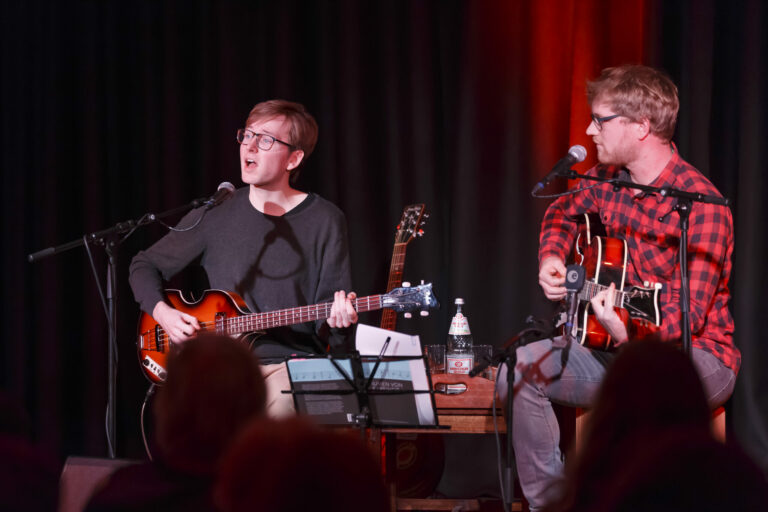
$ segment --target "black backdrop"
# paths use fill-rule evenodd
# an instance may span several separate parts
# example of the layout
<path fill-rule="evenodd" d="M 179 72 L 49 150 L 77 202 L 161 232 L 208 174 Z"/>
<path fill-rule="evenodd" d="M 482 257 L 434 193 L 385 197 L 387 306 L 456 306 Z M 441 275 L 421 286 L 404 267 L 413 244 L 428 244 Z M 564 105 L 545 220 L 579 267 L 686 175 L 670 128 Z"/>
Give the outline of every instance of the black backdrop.
<path fill-rule="evenodd" d="M 85 250 L 79 248 L 30 266 L 24 255 L 150 212 L 159 212 L 213 192 L 220 181 L 240 182 L 234 135 L 254 103 L 274 96 L 303 102 L 320 124 L 319 145 L 302 172 L 298 188 L 315 191 L 342 207 L 349 221 L 355 290 L 365 295 L 385 289 L 395 225 L 405 204 L 424 201 L 432 215 L 424 237 L 408 245 L 405 279 L 433 281 L 444 308 L 427 319 L 399 320 L 398 328 L 420 334 L 425 343 L 443 342 L 455 296 L 464 296 L 476 343 L 499 344 L 522 327 L 526 316 L 550 311 L 537 286 L 537 227 L 547 203 L 529 198 L 530 188 L 571 143 L 570 121 L 586 118 L 586 102 L 570 95 L 602 67 L 626 62 L 622 48 L 641 47 L 637 60 L 666 69 L 679 85 L 682 104 L 676 140 L 684 157 L 702 170 L 735 203 L 736 239 L 732 304 L 744 363 L 728 419 L 736 438 L 768 469 L 768 382 L 762 371 L 768 352 L 759 334 L 766 309 L 761 293 L 767 283 L 763 264 L 767 188 L 760 163 L 766 133 L 766 8 L 756 1 L 632 2 L 646 18 L 639 22 L 607 1 L 511 2 L 428 1 L 132 2 L 128 1 L 5 2 L 0 13 L 2 125 L 2 304 L 5 315 L 0 386 L 23 401 L 31 415 L 37 440 L 58 454 L 105 455 L 106 322 Z M 133 341 L 137 308 L 127 287 L 126 268 L 131 256 L 163 234 L 162 227 L 141 228 L 119 248 L 118 456 L 142 456 L 137 415 L 146 385 L 136 363 Z M 564 26 L 594 35 L 595 46 L 588 52 L 549 26 Z M 200 287 L 200 276 L 191 272 L 177 278 L 180 287 Z M 624 26 L 642 26 L 642 40 L 628 41 Z M 106 258 L 98 246 L 92 252 L 102 281 Z M 574 63 L 589 54 L 589 72 L 578 74 Z M 376 325 L 379 314 L 369 313 L 362 320 Z"/>

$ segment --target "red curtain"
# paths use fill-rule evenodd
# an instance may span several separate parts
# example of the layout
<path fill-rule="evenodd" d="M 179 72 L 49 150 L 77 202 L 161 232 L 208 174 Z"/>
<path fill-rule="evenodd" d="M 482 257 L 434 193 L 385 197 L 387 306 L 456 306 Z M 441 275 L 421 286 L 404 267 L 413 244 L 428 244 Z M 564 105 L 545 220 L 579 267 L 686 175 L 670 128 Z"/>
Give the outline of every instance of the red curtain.
<path fill-rule="evenodd" d="M 541 160 L 536 167 L 544 170 L 562 156 L 570 145 L 580 144 L 588 149 L 587 161 L 574 167 L 584 171 L 595 164 L 594 147 L 585 132 L 590 120 L 590 112 L 586 100 L 586 81 L 595 78 L 603 68 L 629 63 L 646 63 L 649 14 L 654 2 L 643 0 L 627 0 L 620 2 L 605 0 L 559 0 L 531 3 L 527 21 L 531 36 L 529 69 L 532 112 L 531 123 L 533 133 L 534 155 L 540 155 Z M 563 122 L 567 115 L 569 122 Z"/>

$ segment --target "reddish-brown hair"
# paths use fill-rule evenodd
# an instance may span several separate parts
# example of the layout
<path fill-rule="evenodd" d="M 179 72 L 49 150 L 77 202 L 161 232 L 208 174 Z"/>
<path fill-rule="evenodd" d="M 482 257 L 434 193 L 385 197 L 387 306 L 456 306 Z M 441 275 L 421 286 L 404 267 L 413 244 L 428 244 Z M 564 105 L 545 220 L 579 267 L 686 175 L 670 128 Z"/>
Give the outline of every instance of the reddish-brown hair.
<path fill-rule="evenodd" d="M 620 67 L 605 68 L 597 79 L 587 83 L 587 94 L 590 105 L 597 101 L 608 103 L 614 112 L 636 122 L 645 119 L 649 120 L 651 133 L 666 141 L 670 141 L 674 133 L 679 108 L 678 89 L 667 75 L 656 69 L 640 65 L 625 65 Z"/>

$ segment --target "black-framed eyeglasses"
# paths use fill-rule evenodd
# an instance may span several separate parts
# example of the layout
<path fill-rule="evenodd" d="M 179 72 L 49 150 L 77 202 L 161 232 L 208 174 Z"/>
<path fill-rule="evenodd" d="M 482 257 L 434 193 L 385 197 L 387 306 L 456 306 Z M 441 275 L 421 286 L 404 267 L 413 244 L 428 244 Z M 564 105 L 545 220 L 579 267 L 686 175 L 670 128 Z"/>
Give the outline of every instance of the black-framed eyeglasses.
<path fill-rule="evenodd" d="M 621 116 L 621 114 L 615 114 L 602 117 L 598 117 L 594 113 L 590 115 L 592 120 L 599 132 L 600 130 L 601 132 L 603 123 L 611 120 Z"/>
<path fill-rule="evenodd" d="M 248 129 L 239 129 L 237 132 L 236 139 L 239 144 L 251 144 L 255 138 L 257 142 L 259 149 L 266 151 L 270 150 L 276 141 L 288 147 L 292 150 L 296 150 L 296 146 L 276 138 L 267 134 L 256 133 Z"/>

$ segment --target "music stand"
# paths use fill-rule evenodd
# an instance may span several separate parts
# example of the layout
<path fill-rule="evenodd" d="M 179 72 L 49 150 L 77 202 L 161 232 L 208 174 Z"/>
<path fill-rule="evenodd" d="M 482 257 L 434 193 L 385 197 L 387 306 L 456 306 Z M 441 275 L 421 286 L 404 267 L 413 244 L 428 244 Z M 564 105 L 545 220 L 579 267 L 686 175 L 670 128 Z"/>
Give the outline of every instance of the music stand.
<path fill-rule="evenodd" d="M 292 392 L 297 413 L 308 415 L 320 424 L 357 426 L 363 430 L 369 426 L 405 428 L 438 428 L 438 423 L 434 399 L 431 390 L 431 379 L 428 373 L 417 337 L 360 324 L 358 328 L 357 341 L 358 350 L 342 356 L 321 356 L 291 359 L 287 361 L 289 379 Z M 370 355 L 371 349 L 381 347 L 376 355 Z"/>

